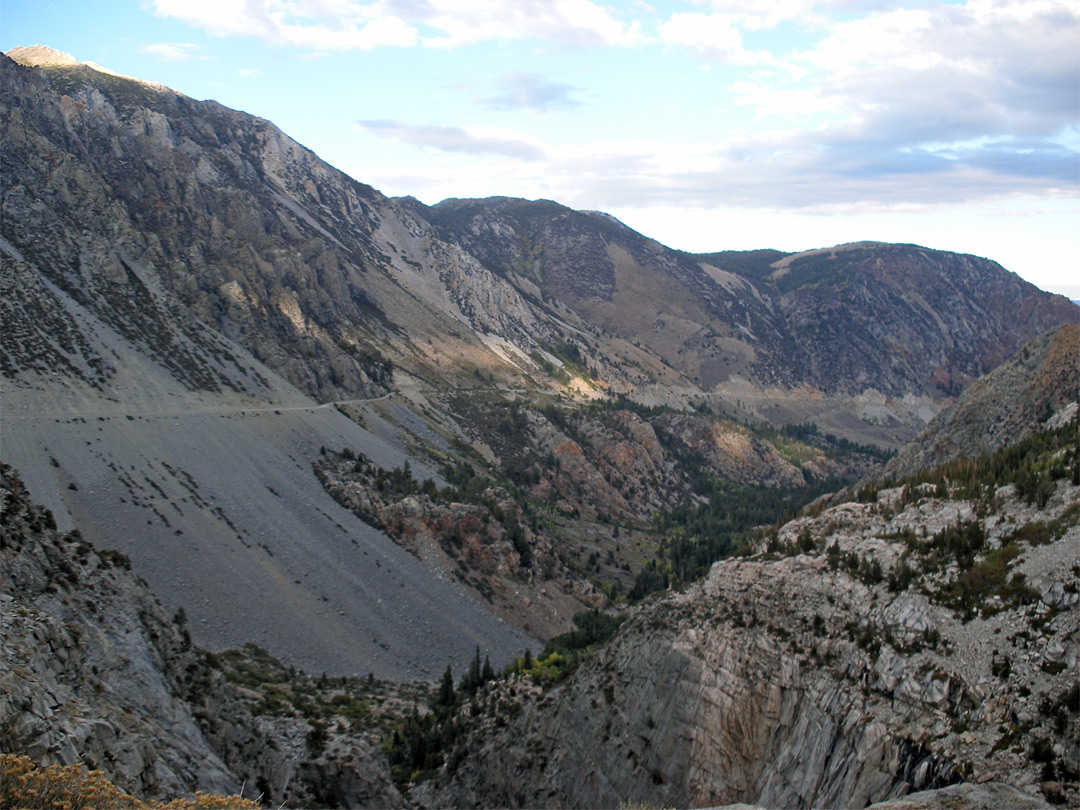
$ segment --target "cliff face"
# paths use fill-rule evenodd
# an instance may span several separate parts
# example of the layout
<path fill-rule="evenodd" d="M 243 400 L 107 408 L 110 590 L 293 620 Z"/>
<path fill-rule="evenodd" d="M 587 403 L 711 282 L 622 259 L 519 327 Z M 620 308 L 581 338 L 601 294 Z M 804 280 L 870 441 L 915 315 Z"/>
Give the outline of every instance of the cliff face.
<path fill-rule="evenodd" d="M 1041 792 L 1057 801 L 1077 801 L 1080 652 L 1080 488 L 1060 477 L 1042 509 L 1015 495 L 1012 483 L 977 501 L 944 495 L 949 485 L 908 485 L 798 519 L 763 539 L 758 555 L 716 563 L 704 582 L 635 610 L 618 635 L 563 684 L 546 692 L 500 693 L 497 698 L 521 704 L 503 731 L 492 725 L 475 735 L 470 759 L 420 792 L 431 805 L 613 806 L 626 801 L 675 806 L 703 806 L 739 802 L 790 808 L 859 806 L 960 781 L 1003 780 L 1027 793 Z"/>
<path fill-rule="evenodd" d="M 266 747 L 267 740 L 254 732 L 254 723 L 185 633 L 129 570 L 128 560 L 117 553 L 98 553 L 75 532 L 65 535 L 56 532 L 50 513 L 29 503 L 22 483 L 5 465 L 3 473 L 4 537 L 2 591 L 3 651 L 3 739 L 5 751 L 23 752 L 43 764 L 84 762 L 90 768 L 105 770 L 119 786 L 142 795 L 173 795 L 197 788 L 222 793 L 238 793 L 242 779 L 231 767 Z M 276 759 L 272 752 L 266 757 L 265 774 L 273 769 Z"/>

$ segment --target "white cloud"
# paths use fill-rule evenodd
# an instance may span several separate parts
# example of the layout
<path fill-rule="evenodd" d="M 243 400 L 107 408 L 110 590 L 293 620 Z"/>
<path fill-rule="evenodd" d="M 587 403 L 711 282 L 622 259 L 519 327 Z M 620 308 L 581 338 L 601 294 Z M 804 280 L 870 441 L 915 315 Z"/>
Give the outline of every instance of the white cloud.
<path fill-rule="evenodd" d="M 514 110 L 533 113 L 540 113 L 579 106 L 579 102 L 570 97 L 575 88 L 565 84 L 551 81 L 536 73 L 514 73 L 503 77 L 500 82 L 499 93 L 484 100 L 489 107 L 501 110 Z"/>
<path fill-rule="evenodd" d="M 418 39 L 417 30 L 398 17 L 386 14 L 381 3 L 364 4 L 342 0 L 154 0 L 154 10 L 160 16 L 174 18 L 203 29 L 216 36 L 255 36 L 276 45 L 287 45 L 317 51 L 369 50 L 377 47 L 414 45 Z"/>
<path fill-rule="evenodd" d="M 482 0 L 376 0 L 367 3 L 356 0 L 153 0 L 157 15 L 178 19 L 220 36 L 256 36 L 269 42 L 322 52 L 371 49 L 388 46 L 406 47 L 421 44 L 431 47 L 449 48 L 493 40 L 540 39 L 577 44 L 630 45 L 641 41 L 639 22 L 622 22 L 607 9 L 588 0 L 518 0 L 512 3 L 486 2 Z"/>
<path fill-rule="evenodd" d="M 269 18 L 265 4 L 249 3 L 244 0 L 153 0 L 154 11 L 158 16 L 174 18 L 203 29 L 216 36 L 238 36 L 252 35 L 270 39 L 273 35 L 274 26 Z"/>
<path fill-rule="evenodd" d="M 676 47 L 689 47 L 699 51 L 711 58 L 743 64 L 752 64 L 755 60 L 755 56 L 743 47 L 742 35 L 731 16 L 721 14 L 711 15 L 696 13 L 677 13 L 660 26 L 660 38 L 664 44 Z"/>
<path fill-rule="evenodd" d="M 1040 197 L 1056 199 L 1077 195 L 1078 132 L 1080 7 L 1052 0 L 972 0 L 964 5 L 893 0 L 757 3 L 746 0 L 702 0 L 693 10 L 646 17 L 664 46 L 690 49 L 730 66 L 708 72 L 729 84 L 701 95 L 703 105 L 742 107 L 758 116 L 756 121 L 729 116 L 708 135 L 690 135 L 677 128 L 653 141 L 612 139 L 573 144 L 573 130 L 543 142 L 521 130 L 368 120 L 359 124 L 368 134 L 420 148 L 415 188 L 398 191 L 423 195 L 534 194 L 589 208 L 653 204 L 764 207 L 804 211 L 894 211 L 909 207 Z M 250 34 L 314 51 L 399 45 L 454 47 L 472 42 L 538 39 L 614 45 L 643 42 L 638 24 L 590 0 L 522 0 L 512 3 L 458 0 L 155 0 L 159 13 L 182 17 L 217 33 Z M 505 74 L 484 102 L 501 111 L 543 112 L 574 104 L 572 87 L 526 71 Z M 772 43 L 773 53 L 751 52 L 749 44 Z M 361 173 L 365 180 L 384 183 L 377 171 Z M 690 112 L 685 131 L 691 131 L 697 112 Z M 641 48 L 642 59 L 661 48 Z M 588 85 L 591 99 L 604 88 Z M 634 14 L 651 13 L 639 4 Z M 622 132 L 635 127 L 619 121 Z"/>
<path fill-rule="evenodd" d="M 439 159 L 417 161 L 411 187 L 398 186 L 401 177 L 360 172 L 366 181 L 398 193 L 411 193 L 432 201 L 448 196 L 484 196 L 506 194 L 550 198 L 575 207 L 602 209 L 656 206 L 699 208 L 737 207 L 851 215 L 855 213 L 913 211 L 944 204 L 959 205 L 991 200 L 1065 199 L 1076 190 L 1062 175 L 1075 169 L 1075 154 L 1063 149 L 1017 162 L 994 142 L 976 143 L 959 159 L 924 149 L 898 155 L 860 148 L 845 149 L 807 141 L 806 135 L 785 131 L 736 133 L 722 143 L 707 141 L 674 142 L 637 139 L 596 141 L 585 144 L 541 144 L 519 133 L 454 127 L 413 127 L 391 122 L 364 122 L 367 131 L 401 142 L 484 158 L 467 164 L 448 164 Z"/>
<path fill-rule="evenodd" d="M 546 155 L 543 147 L 536 141 L 511 130 L 483 127 L 467 127 L 436 125 L 411 125 L 389 120 L 367 120 L 356 122 L 360 128 L 377 136 L 421 147 L 427 147 L 446 152 L 453 152 L 477 155 L 497 155 L 518 160 L 534 161 L 543 159 Z"/>
<path fill-rule="evenodd" d="M 773 28 L 782 22 L 793 19 L 813 17 L 816 13 L 814 8 L 824 4 L 797 0 L 772 0 L 765 2 L 758 0 L 712 0 L 710 5 L 717 16 L 723 16 L 750 30 Z"/>
<path fill-rule="evenodd" d="M 189 43 L 157 43 L 142 45 L 140 50 L 145 53 L 164 61 L 172 61 L 176 62 L 208 59 L 209 57 L 200 53 L 201 49 L 200 45 Z"/>
<path fill-rule="evenodd" d="M 979 2 L 963 6 L 943 5 L 885 11 L 838 23 L 812 48 L 787 55 L 732 86 L 736 102 L 752 107 L 759 116 L 817 116 L 814 127 L 774 132 L 775 143 L 726 144 L 721 151 L 753 158 L 766 180 L 781 169 L 789 181 L 772 189 L 776 204 L 806 205 L 799 192 L 804 179 L 820 184 L 819 195 L 858 204 L 932 200 L 935 194 L 954 200 L 990 199 L 1021 194 L 1061 196 L 1077 192 L 1076 118 L 1080 108 L 1080 52 L 1075 45 L 1080 34 L 1080 9 L 1071 4 L 1048 2 Z"/>

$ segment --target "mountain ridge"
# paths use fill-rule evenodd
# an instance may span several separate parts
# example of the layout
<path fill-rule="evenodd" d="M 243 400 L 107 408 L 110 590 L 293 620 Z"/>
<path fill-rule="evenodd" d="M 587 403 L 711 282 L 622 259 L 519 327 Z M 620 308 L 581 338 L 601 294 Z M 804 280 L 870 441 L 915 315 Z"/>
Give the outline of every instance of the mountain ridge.
<path fill-rule="evenodd" d="M 371 269 L 430 297 L 432 278 L 418 279 L 415 264 L 439 266 L 439 281 L 451 295 L 438 306 L 477 329 L 510 341 L 526 356 L 546 334 L 569 336 L 546 308 L 529 302 L 530 282 L 541 281 L 540 297 L 550 296 L 606 329 L 621 322 L 608 305 L 616 293 L 615 260 L 633 290 L 660 289 L 684 301 L 666 313 L 645 313 L 632 297 L 621 300 L 638 324 L 658 323 L 677 336 L 650 347 L 689 384 L 707 392 L 735 373 L 756 379 L 758 386 L 808 384 L 854 396 L 875 385 L 885 396 L 954 396 L 953 375 L 978 376 L 1049 325 L 1047 318 L 1067 318 L 1055 297 L 1034 307 L 1028 332 L 1009 337 L 1014 326 L 995 314 L 998 350 L 992 344 L 948 361 L 950 325 L 932 351 L 945 356 L 875 381 L 866 364 L 841 372 L 827 358 L 850 355 L 827 333 L 809 335 L 829 348 L 804 358 L 800 346 L 815 342 L 801 331 L 836 309 L 807 288 L 828 283 L 854 313 L 858 299 L 879 299 L 866 317 L 878 317 L 896 302 L 895 286 L 852 286 L 846 276 L 864 277 L 868 265 L 828 267 L 825 257 L 866 249 L 867 242 L 786 256 L 787 272 L 779 278 L 782 295 L 764 308 L 749 276 L 740 297 L 716 281 L 691 254 L 673 251 L 611 219 L 574 211 L 552 201 L 448 200 L 431 207 L 403 198 L 393 200 L 327 166 L 268 122 L 174 93 L 129 93 L 138 82 L 77 65 L 50 64 L 42 69 L 60 89 L 107 103 L 147 135 L 122 141 L 156 164 L 190 173 L 176 185 L 187 189 L 184 205 L 202 200 L 209 216 L 196 216 L 188 235 L 223 248 L 232 261 L 229 232 L 261 247 L 264 271 L 277 264 L 273 285 L 216 271 L 193 291 L 165 273 L 162 280 L 206 323 L 233 327 L 252 350 L 308 392 L 328 399 L 387 381 L 378 374 L 379 355 L 402 350 L 377 322 L 402 328 L 400 291 L 372 286 Z M 173 239 L 168 218 L 138 212 L 143 208 L 168 210 L 181 201 L 172 191 L 138 179 L 138 196 L 122 193 L 131 180 L 99 156 L 91 161 L 125 202 L 137 229 L 156 234 L 165 251 L 149 248 L 155 262 L 183 260 L 198 278 L 216 266 L 211 254 L 188 255 L 167 242 Z M 917 298 L 886 325 L 895 332 L 903 321 L 915 319 L 921 326 L 884 346 L 905 345 L 913 355 L 917 332 L 942 332 L 941 324 L 919 313 L 933 308 Z M 303 265 L 319 267 L 315 274 L 290 261 L 253 229 L 252 217 L 234 210 L 241 200 L 276 237 L 299 243 Z M 934 290 L 917 257 L 904 256 L 885 270 L 915 277 L 904 284 Z M 997 296 L 1025 303 L 1036 289 L 1010 276 Z M 307 366 L 320 371 L 315 380 L 281 355 L 302 346 L 316 349 Z M 456 241 L 504 278 L 483 280 L 465 255 L 453 255 Z M 627 372 L 614 353 L 595 344 L 616 385 Z M 860 346 L 880 367 L 882 332 L 869 331 Z M 410 215 L 426 217 L 451 243 L 435 245 Z M 523 233 L 502 242 L 483 238 L 483 228 L 515 226 Z M 1004 272 L 995 266 L 980 270 L 980 282 L 965 282 L 968 297 Z M 520 239 L 533 239 L 550 256 L 537 265 Z M 785 356 L 748 363 L 739 357 L 763 352 Z M 974 257 L 958 258 L 966 274 L 982 267 Z M 915 249 L 937 261 L 957 254 Z M 193 128 L 184 116 L 204 113 L 207 120 Z M 343 355 L 336 343 L 344 340 L 353 346 L 352 357 Z M 535 370 L 517 354 L 518 374 Z M 532 260 L 538 276 L 516 272 Z M 273 353 L 264 344 L 268 334 L 280 345 Z M 332 299 L 305 290 L 314 282 Z M 907 246 L 883 246 L 889 252 L 909 252 Z M 210 149 L 225 147 L 224 164 Z M 76 126 L 80 116 L 72 110 L 64 115 Z M 501 299 L 502 318 L 489 304 Z M 252 130 L 238 141 L 235 136 L 246 125 Z M 179 156 L 186 151 L 199 156 L 198 162 Z M 461 225 L 472 214 L 472 232 Z M 148 102 L 153 113 L 138 112 Z M 804 282 L 789 290 L 795 277 Z"/>
<path fill-rule="evenodd" d="M 56 57 L 42 67 L 27 67 L 0 56 L 3 356 L 5 452 L 61 524 L 123 549 L 170 606 L 187 606 L 197 640 L 213 648 L 255 639 L 282 656 L 290 636 L 323 646 L 298 663 L 335 672 L 370 665 L 407 634 L 370 635 L 370 554 L 394 567 L 409 594 L 445 591 L 464 617 L 477 609 L 485 649 L 508 651 L 530 642 L 529 626 L 564 631 L 601 586 L 628 588 L 660 544 L 640 504 L 667 509 L 708 500 L 707 476 L 741 486 L 788 487 L 828 469 L 851 475 L 861 466 L 826 435 L 894 448 L 937 412 L 970 378 L 1048 322 L 1079 315 L 989 261 L 901 246 L 831 248 L 791 257 L 770 286 L 663 246 L 606 216 L 509 198 L 423 204 L 390 198 L 331 167 L 265 120 Z M 441 488 L 460 462 L 531 509 L 529 531 L 561 556 L 552 569 L 517 564 L 502 572 L 554 597 L 534 600 L 513 630 L 490 620 L 483 591 L 422 573 L 394 541 L 333 501 L 312 472 L 322 450 L 360 452 L 387 474 L 408 464 L 415 481 Z M 182 572 L 211 570 L 211 557 L 249 586 L 252 616 L 276 616 L 265 636 L 227 635 L 228 584 L 208 575 L 195 591 Z M 421 621 L 439 639 L 438 654 L 462 662 L 476 639 L 450 638 L 412 607 L 392 621 Z M 801 426 L 820 428 L 816 447 L 788 436 L 764 443 L 746 424 Z M 314 584 L 313 548 L 326 552 L 335 574 L 330 592 Z M 416 668 L 415 648 L 378 659 L 381 675 Z M 270 604 L 275 581 L 289 599 Z M 422 671 L 438 671 L 434 656 L 423 656 Z M 626 548 L 620 530 L 632 531 L 637 545 Z M 528 559 L 529 541 L 508 558 Z"/>
<path fill-rule="evenodd" d="M 958 458 L 978 458 L 1022 438 L 1043 427 L 1055 414 L 1064 419 L 1071 418 L 1070 407 L 1075 410 L 1080 390 L 1080 326 L 1066 325 L 1030 341 L 1021 351 L 967 388 L 953 405 L 938 415 L 879 472 L 880 477 L 902 478 Z"/>

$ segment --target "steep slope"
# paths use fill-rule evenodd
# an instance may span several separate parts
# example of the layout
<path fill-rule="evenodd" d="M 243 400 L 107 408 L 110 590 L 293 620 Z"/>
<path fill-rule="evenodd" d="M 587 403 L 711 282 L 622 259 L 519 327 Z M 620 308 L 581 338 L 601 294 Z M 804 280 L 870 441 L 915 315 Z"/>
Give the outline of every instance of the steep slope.
<path fill-rule="evenodd" d="M 126 789 L 145 795 L 166 795 L 198 789 L 236 793 L 242 782 L 221 757 L 227 742 L 252 754 L 267 742 L 252 734 L 253 722 L 205 660 L 129 570 L 129 563 L 120 553 L 98 553 L 75 532 L 64 536 L 53 529 L 52 515 L 27 501 L 23 484 L 5 464 L 2 477 L 4 540 L 2 578 L 3 664 L 3 742 L 5 752 L 26 752 L 34 759 L 70 764 L 81 759 L 90 768 L 104 769 Z M 197 705 L 205 719 L 201 728 L 194 715 Z M 265 774 L 270 774 L 275 760 L 267 758 Z"/>
<path fill-rule="evenodd" d="M 132 273 L 144 284 L 167 291 L 183 319 L 218 329 L 303 390 L 323 400 L 380 394 L 391 381 L 385 351 L 428 367 L 473 355 L 489 366 L 506 363 L 486 347 L 479 334 L 521 337 L 536 330 L 529 308 L 509 286 L 483 272 L 471 257 L 432 238 L 429 227 L 374 190 L 334 170 L 266 121 L 86 65 L 49 63 L 32 70 L 3 58 L 4 238 L 44 278 L 122 329 L 125 315 L 137 309 Z M 137 321 L 130 328 L 164 357 L 169 355 L 168 337 Z M 11 52 L 31 64 L 43 59 L 40 53 Z"/>
<path fill-rule="evenodd" d="M 358 330 L 374 329 L 370 302 L 344 277 L 361 272 L 364 218 L 338 214 L 336 237 L 297 207 L 280 172 L 303 172 L 305 183 L 328 182 L 324 195 L 348 209 L 373 192 L 333 172 L 266 124 L 210 103 L 198 105 L 171 91 L 77 65 L 27 69 L 3 56 L 3 215 L 0 226 L 4 460 L 18 465 L 35 495 L 55 512 L 63 530 L 78 525 L 91 541 L 124 551 L 171 608 L 186 607 L 197 642 L 216 649 L 256 640 L 295 665 L 322 671 L 416 677 L 433 676 L 451 659 L 463 665 L 477 643 L 499 656 L 521 648 L 530 638 L 490 616 L 484 605 L 333 503 L 310 470 L 321 445 L 358 447 L 390 468 L 403 464 L 406 450 L 394 427 L 376 422 L 377 437 L 331 408 L 322 408 L 275 371 L 315 393 L 379 400 L 389 379 L 389 366 L 358 347 Z M 292 224 L 293 219 L 338 251 L 351 238 L 352 269 L 334 275 Z"/>
<path fill-rule="evenodd" d="M 56 514 L 62 530 L 79 526 L 91 542 L 123 550 L 171 608 L 186 607 L 197 642 L 215 649 L 256 641 L 297 666 L 336 673 L 367 673 L 399 677 L 434 677 L 449 659 L 464 664 L 476 643 L 503 656 L 529 642 L 528 637 L 490 616 L 484 606 L 339 506 L 322 489 L 310 468 L 321 446 L 359 448 L 388 467 L 400 466 L 407 457 L 401 440 L 392 429 L 377 437 L 332 408 L 318 405 L 227 338 L 204 331 L 200 339 L 228 352 L 232 385 L 192 392 L 189 375 L 180 374 L 110 323 L 46 284 L 54 296 L 41 296 L 62 318 L 69 318 L 82 342 L 76 350 L 33 330 L 43 325 L 33 309 L 19 311 L 20 294 L 5 298 L 5 347 L 28 345 L 23 336 L 39 334 L 44 344 L 71 357 L 75 369 L 86 354 L 109 359 L 107 378 L 86 378 L 31 367 L 4 381 L 4 418 L 0 421 L 5 461 L 19 465 L 31 490 Z M 197 371 L 216 368 L 201 351 L 190 367 Z M 167 312 L 168 294 L 155 292 L 149 304 Z M 164 328 L 175 328 L 180 319 L 168 318 Z"/>
<path fill-rule="evenodd" d="M 932 420 L 922 432 L 885 465 L 878 477 L 901 478 L 954 459 L 984 455 L 1039 429 L 1054 415 L 1072 406 L 1065 416 L 1071 418 L 1080 399 L 1080 327 L 1072 325 L 1054 330 L 1027 344 L 1022 351 L 967 388 L 955 404 Z"/>
<path fill-rule="evenodd" d="M 474 472 L 486 466 L 543 506 L 535 522 L 555 524 L 567 541 L 562 569 L 519 565 L 532 550 L 560 545 L 545 536 L 506 557 L 505 578 L 527 580 L 528 589 L 507 591 L 528 609 L 503 614 L 539 634 L 568 629 L 571 615 L 604 587 L 627 586 L 654 550 L 645 522 L 653 512 L 706 496 L 688 486 L 694 473 L 742 485 L 789 486 L 849 465 L 829 450 L 800 448 L 817 459 L 807 467 L 728 422 L 670 416 L 646 427 L 621 414 L 614 420 L 558 416 L 530 418 L 528 430 L 501 431 L 506 406 L 556 393 L 579 401 L 625 390 L 639 400 L 776 423 L 818 421 L 825 431 L 889 446 L 909 435 L 939 406 L 924 365 L 902 364 L 880 388 L 855 365 L 825 369 L 814 357 L 836 355 L 835 342 L 802 351 L 783 298 L 816 289 L 800 260 L 760 278 L 728 272 L 644 238 L 604 215 L 515 200 L 451 201 L 430 209 L 408 200 L 391 200 L 328 166 L 268 122 L 36 48 L 0 58 L 0 298 L 4 452 L 65 529 L 77 523 L 94 542 L 121 547 L 171 607 L 186 606 L 197 642 L 216 648 L 255 639 L 292 663 L 329 671 L 431 676 L 449 659 L 463 663 L 476 642 L 497 656 L 532 640 L 487 614 L 482 580 L 471 593 L 447 576 L 443 559 L 427 568 L 382 533 L 333 502 L 313 474 L 322 448 L 357 451 L 386 471 L 409 466 L 417 484 L 463 462 Z M 967 334 L 940 312 L 964 370 L 1041 320 L 1058 319 L 1056 299 L 1018 287 L 1018 304 L 1000 304 L 1018 326 L 1007 325 L 980 296 L 960 256 L 962 312 L 973 320 Z M 872 329 L 860 344 L 875 365 L 889 348 Z M 611 516 L 622 514 L 638 534 L 624 543 Z M 655 453 L 648 432 L 671 437 L 672 449 Z M 940 263 L 930 261 L 920 282 L 927 290 Z"/>

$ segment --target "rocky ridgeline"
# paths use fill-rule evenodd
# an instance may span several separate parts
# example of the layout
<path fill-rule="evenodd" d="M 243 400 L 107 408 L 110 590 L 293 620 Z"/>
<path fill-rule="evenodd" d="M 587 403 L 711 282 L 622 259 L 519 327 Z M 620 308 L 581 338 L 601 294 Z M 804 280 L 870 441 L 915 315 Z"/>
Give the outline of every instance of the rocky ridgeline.
<path fill-rule="evenodd" d="M 292 704 L 259 709 L 264 695 L 257 688 L 239 687 L 222 670 L 222 661 L 192 645 L 179 614 L 171 619 L 118 552 L 96 551 L 75 532 L 59 534 L 48 511 L 29 503 L 19 478 L 5 465 L 2 476 L 3 548 L 0 575 L 0 713 L 3 751 L 28 755 L 37 766 L 81 764 L 102 771 L 119 787 L 139 797 L 165 799 L 201 791 L 260 797 L 266 802 L 397 808 L 401 804 L 373 731 L 350 727 L 354 719 L 339 713 L 357 702 L 334 697 L 348 693 L 345 685 L 325 685 L 316 709 L 308 698 L 306 715 L 292 706 L 304 706 L 303 694 L 280 675 L 278 694 L 292 697 Z"/>
<path fill-rule="evenodd" d="M 100 69 L 39 47 L 0 58 L 3 217 L 1 259 L 10 273 L 41 277 L 8 290 L 20 304 L 4 312 L 16 327 L 5 362 L 8 375 L 69 363 L 93 383 L 109 375 L 109 352 L 93 344 L 94 319 L 123 335 L 194 390 L 235 386 L 245 373 L 213 332 L 229 337 L 305 392 L 324 400 L 379 394 L 392 384 L 391 363 L 439 388 L 482 368 L 508 381 L 562 389 L 534 356 L 562 340 L 576 341 L 600 387 L 628 391 L 658 382 L 673 397 L 750 383 L 757 417 L 778 417 L 765 406 L 805 387 L 839 397 L 852 409 L 868 390 L 890 398 L 951 396 L 1044 329 L 1078 319 L 1072 303 L 1036 289 L 991 261 L 910 246 L 864 243 L 782 257 L 763 267 L 746 267 L 741 254 L 691 255 L 671 250 L 601 214 L 574 211 L 549 201 L 451 200 L 432 207 L 387 197 L 327 165 L 265 120 Z M 47 339 L 56 329 L 77 333 L 58 347 Z M 41 323 L 23 311 L 48 315 Z"/>
<path fill-rule="evenodd" d="M 635 610 L 616 637 L 560 687 L 522 699 L 503 729 L 486 728 L 472 739 L 469 757 L 414 793 L 432 806 L 614 806 L 624 801 L 665 806 L 699 806 L 749 802 L 768 807 L 855 807 L 961 781 L 1003 781 L 1029 796 L 1071 805 L 1080 800 L 1080 671 L 1077 659 L 1080 652 L 1080 488 L 1060 476 L 1043 506 L 1027 502 L 1011 483 L 972 501 L 950 496 L 946 485 L 923 484 L 882 491 L 793 521 L 763 538 L 757 555 L 716 563 L 706 581 Z"/>
<path fill-rule="evenodd" d="M 196 102 L 170 90 L 76 64 L 45 64 L 43 69 L 28 69 L 2 58 L 3 83 L 4 260 L 46 279 L 45 288 L 22 293 L 36 308 L 59 309 L 72 315 L 80 332 L 93 338 L 95 318 L 124 336 L 193 389 L 216 390 L 238 373 L 214 330 L 233 335 L 265 363 L 308 392 L 328 396 L 379 392 L 388 381 L 389 367 L 364 344 L 361 329 L 378 311 L 371 298 L 345 280 L 379 260 L 370 240 L 377 201 L 375 191 L 332 170 L 267 122 L 209 103 Z M 27 371 L 48 346 L 41 327 L 15 310 L 13 320 L 27 332 L 10 361 L 14 371 Z M 320 222 L 302 210 L 319 198 Z"/>
<path fill-rule="evenodd" d="M 540 294 L 544 302 L 559 301 L 593 328 L 591 334 L 578 334 L 599 368 L 620 364 L 611 337 L 617 336 L 646 349 L 689 383 L 708 390 L 742 378 L 753 380 L 763 388 L 808 385 L 817 390 L 859 396 L 870 388 L 887 396 L 955 396 L 970 381 L 994 367 L 1032 337 L 1060 323 L 1077 321 L 1078 313 L 1063 297 L 1037 313 L 1020 302 L 1038 299 L 1036 290 L 992 261 L 913 246 L 864 242 L 789 255 L 773 251 L 730 252 L 697 256 L 670 250 L 601 213 L 574 211 L 551 201 L 529 201 L 499 197 L 482 200 L 447 200 L 428 208 L 411 201 L 411 209 L 497 274 Z M 1025 317 L 1016 321 L 1001 316 L 1010 306 L 1025 306 Z"/>

